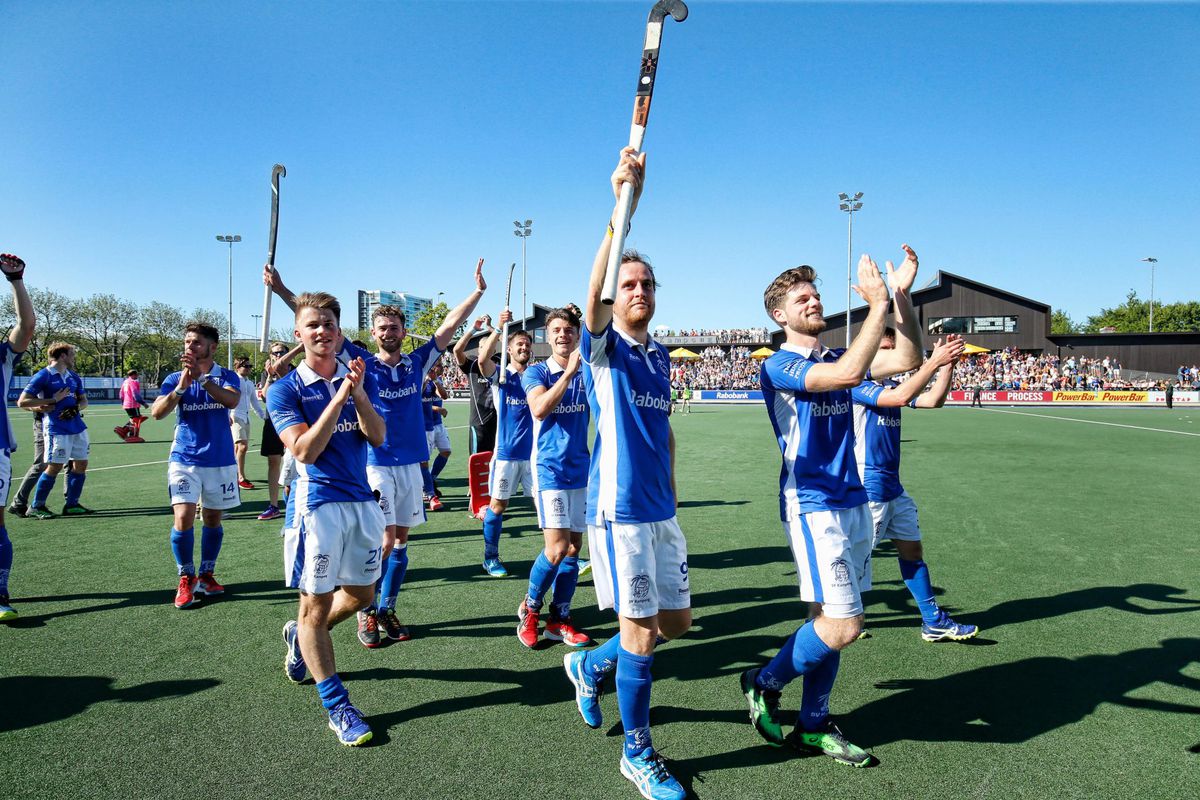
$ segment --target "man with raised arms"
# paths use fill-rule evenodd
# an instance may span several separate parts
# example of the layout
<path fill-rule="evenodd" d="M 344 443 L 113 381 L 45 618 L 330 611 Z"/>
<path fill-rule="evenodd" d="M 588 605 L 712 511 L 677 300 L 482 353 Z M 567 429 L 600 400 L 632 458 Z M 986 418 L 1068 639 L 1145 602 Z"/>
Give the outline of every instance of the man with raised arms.
<path fill-rule="evenodd" d="M 150 407 L 151 416 L 158 421 L 173 412 L 177 412 L 177 424 L 168 464 L 168 485 L 175 519 L 170 540 L 178 571 L 179 581 L 174 601 L 176 608 L 188 608 L 198 600 L 197 595 L 220 595 L 225 591 L 213 575 L 223 540 L 222 512 L 240 506 L 235 454 L 229 414 L 240 402 L 241 378 L 232 370 L 217 365 L 214 360 L 220 334 L 214 326 L 194 321 L 185 327 L 184 349 L 181 359 L 183 369 L 168 376 L 162 383 L 159 396 Z M 194 563 L 194 525 L 198 503 L 202 503 L 201 560 L 198 579 Z"/>
<path fill-rule="evenodd" d="M 503 515 L 519 484 L 527 496 L 534 495 L 529 461 L 532 450 L 532 424 L 522 379 L 531 358 L 532 338 L 526 330 L 509 332 L 507 345 L 508 359 L 504 383 L 500 382 L 499 365 L 492 360 L 503 326 L 512 319 L 510 310 L 505 308 L 500 317 L 500 324 L 481 344 L 478 353 L 478 371 L 491 382 L 492 400 L 497 416 L 495 445 L 489 471 L 489 504 L 485 510 L 483 520 L 484 554 L 482 568 L 490 577 L 506 577 L 508 573 L 499 556 L 499 543 L 502 535 Z"/>
<path fill-rule="evenodd" d="M 676 639 L 690 628 L 691 618 L 686 542 L 676 519 L 677 499 L 674 480 L 674 438 L 670 424 L 670 364 L 667 350 L 652 339 L 648 332 L 655 308 L 657 283 L 649 260 L 632 250 L 621 254 L 615 303 L 608 307 L 601 299 L 613 231 L 612 220 L 596 254 L 589 282 L 582 345 L 585 384 L 597 427 L 588 480 L 587 519 L 596 594 L 600 608 L 613 608 L 620 617 L 620 634 L 592 651 L 567 653 L 563 665 L 576 690 L 576 704 L 586 724 L 596 728 L 602 723 L 597 690 L 613 671 L 625 742 L 619 768 L 644 797 L 654 800 L 675 800 L 686 795 L 652 745 L 649 721 L 652 662 L 657 638 Z M 625 147 L 610 182 L 617 197 L 624 182 L 632 185 L 635 210 L 643 187 L 645 157 Z"/>
<path fill-rule="evenodd" d="M 13 368 L 27 350 L 34 334 L 35 313 L 22 277 L 26 266 L 20 257 L 5 253 L 0 255 L 0 271 L 11 284 L 16 314 L 16 324 L 0 343 L 0 386 L 8 387 L 11 381 Z M 18 613 L 10 603 L 8 583 L 13 562 L 13 547 L 7 531 L 4 510 L 11 481 L 11 455 L 18 447 L 5 407 L 0 424 L 0 487 L 4 493 L 0 501 L 0 622 L 9 622 L 18 618 Z"/>
<path fill-rule="evenodd" d="M 530 649 L 537 644 L 539 616 L 544 597 L 553 584 L 553 601 L 545 630 L 546 638 L 580 648 L 591 643 L 590 637 L 571 623 L 570 610 L 579 575 L 579 553 L 586 522 L 586 491 L 590 458 L 586 440 L 590 417 L 582 374 L 578 334 L 579 318 L 562 308 L 548 314 L 544 328 L 553 353 L 549 359 L 527 368 L 522 379 L 533 424 L 533 443 L 531 467 L 539 524 L 544 534 L 544 545 L 531 570 L 527 594 L 518 609 L 517 639 Z"/>
<path fill-rule="evenodd" d="M 902 579 L 918 606 L 922 620 L 921 637 L 928 642 L 960 641 L 972 638 L 979 632 L 976 626 L 957 622 L 937 604 L 924 555 L 916 505 L 900 483 L 901 408 L 942 408 L 949 390 L 954 365 L 963 352 L 964 342 L 957 334 L 950 334 L 945 341 L 938 340 L 929 359 L 903 382 L 868 380 L 853 389 L 856 463 L 869 499 L 869 506 L 874 526 L 873 547 L 882 538 L 890 538 L 895 544 Z M 880 351 L 895 349 L 895 330 L 887 328 L 880 343 Z M 928 392 L 921 393 L 932 379 L 933 383 Z"/>
<path fill-rule="evenodd" d="M 783 458 L 780 480 L 780 514 L 797 569 L 801 598 L 810 604 L 810 617 L 766 666 L 747 670 L 741 676 L 741 687 L 750 705 L 750 719 L 760 734 L 774 747 L 789 742 L 797 751 L 823 753 L 847 765 L 868 766 L 874 757 L 847 740 L 829 716 L 829 698 L 840 664 L 840 651 L 859 637 L 863 619 L 862 592 L 870 588 L 871 519 L 865 492 L 855 462 L 850 390 L 860 384 L 866 374 L 884 378 L 920 365 L 920 329 L 908 295 L 917 271 L 917 255 L 905 244 L 906 259 L 897 272 L 887 261 L 888 276 L 895 294 L 895 317 L 900 336 L 893 350 L 878 351 L 890 302 L 888 290 L 874 262 L 866 254 L 859 260 L 857 293 L 870 305 L 855 342 L 846 351 L 824 348 L 817 337 L 826 326 L 814 269 L 806 265 L 783 272 L 765 289 L 764 304 L 769 317 L 785 331 L 786 343 L 761 367 L 761 384 L 766 406 Z M 805 680 L 796 729 L 785 739 L 779 716 L 780 690 L 800 675 Z"/>
<path fill-rule="evenodd" d="M 298 368 L 272 385 L 267 394 L 268 410 L 283 443 L 294 455 L 300 469 L 293 498 L 295 525 L 285 533 L 284 562 L 287 585 L 300 590 L 298 619 L 285 624 L 283 634 L 286 647 L 285 672 L 291 681 L 300 682 L 309 671 L 329 717 L 328 723 L 343 745 L 358 746 L 370 740 L 372 732 L 352 703 L 336 671 L 330 628 L 371 604 L 384 555 L 392 546 L 383 515 L 369 485 L 367 475 L 367 447 L 384 444 L 387 425 L 375 409 L 376 384 L 361 357 L 338 361 L 340 304 L 333 296 L 319 292 L 296 295 L 295 335 L 305 346 L 305 358 Z"/>
<path fill-rule="evenodd" d="M 32 504 L 25 516 L 48 520 L 54 516 L 46 504 L 59 473 L 69 464 L 66 481 L 66 498 L 63 515 L 79 515 L 90 511 L 79 503 L 85 481 L 90 446 L 87 428 L 81 414 L 89 406 L 82 379 L 75 371 L 76 348 L 69 343 L 59 341 L 48 344 L 49 365 L 33 375 L 19 397 L 17 404 L 20 408 L 43 412 L 45 455 L 46 466 L 36 484 Z"/>
<path fill-rule="evenodd" d="M 380 585 L 378 602 L 359 613 L 359 640 L 365 647 L 376 647 L 379 643 L 379 627 L 390 640 L 401 641 L 410 638 L 410 632 L 398 619 L 394 609 L 408 566 L 407 544 L 410 531 L 426 521 L 421 464 L 429 459 L 420 391 L 428 372 L 441 356 L 454 333 L 474 309 L 487 288 L 482 273 L 483 259 L 479 259 L 474 272 L 475 290 L 449 312 L 433 336 L 410 353 L 401 353 L 401 346 L 407 336 L 406 319 L 402 310 L 392 306 L 379 306 L 372 315 L 372 336 L 380 350 L 374 357 L 350 345 L 346 350 L 365 358 L 367 369 L 378 389 L 374 402 L 387 427 L 384 443 L 373 444 L 368 452 L 367 473 L 371 488 L 376 494 L 387 525 L 388 539 L 395 544 L 384 556 L 386 560 Z"/>

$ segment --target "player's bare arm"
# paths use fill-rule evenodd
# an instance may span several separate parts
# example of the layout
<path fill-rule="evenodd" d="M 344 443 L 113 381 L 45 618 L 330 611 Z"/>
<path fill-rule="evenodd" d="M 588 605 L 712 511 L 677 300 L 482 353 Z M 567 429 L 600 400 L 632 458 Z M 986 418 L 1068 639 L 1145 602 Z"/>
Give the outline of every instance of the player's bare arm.
<path fill-rule="evenodd" d="M 512 315 L 510 309 L 504 309 L 499 316 L 499 323 L 483 341 L 478 349 L 477 358 L 480 373 L 486 378 L 490 378 L 496 371 L 497 366 L 492 360 L 504 325 L 511 321 Z"/>
<path fill-rule="evenodd" d="M 872 377 L 883 378 L 919 367 L 924 350 L 922 333 L 918 319 L 911 302 L 911 288 L 915 281 L 919 263 L 916 253 L 908 244 L 902 244 L 906 256 L 899 269 L 895 269 L 890 261 L 886 262 L 888 280 L 894 295 L 894 315 L 897 334 L 895 349 L 878 351 L 871 365 Z"/>
<path fill-rule="evenodd" d="M 470 331 L 462 336 L 455 345 L 453 349 L 453 355 L 460 368 L 464 370 L 468 367 L 469 363 L 467 352 L 473 333 L 478 333 L 486 328 L 491 329 L 491 320 L 490 315 L 484 314 L 476 318 Z"/>
<path fill-rule="evenodd" d="M 201 383 L 202 388 L 217 402 L 231 410 L 236 409 L 240 401 L 240 391 L 236 389 L 221 386 L 214 376 L 201 376 L 208 378 Z"/>
<path fill-rule="evenodd" d="M 294 313 L 296 309 L 295 304 L 295 294 L 284 284 L 279 272 L 275 267 L 269 264 L 265 264 L 263 272 L 263 283 L 271 288 L 271 289 L 287 306 Z"/>
<path fill-rule="evenodd" d="M 475 270 L 476 289 L 457 306 L 449 312 L 437 330 L 434 336 L 438 350 L 445 350 L 449 343 L 454 333 L 471 314 L 486 291 L 487 285 L 482 273 L 484 258 L 479 258 Z"/>
<path fill-rule="evenodd" d="M 526 394 L 526 398 L 531 415 L 538 420 L 544 420 L 552 414 L 567 391 L 573 377 L 578 372 L 582 352 L 578 349 L 574 349 L 568 358 L 568 362 L 558 381 L 548 388 L 540 386 L 529 389 Z"/>
<path fill-rule="evenodd" d="M 869 305 L 869 312 L 851 346 L 834 364 L 818 363 L 809 368 L 804 378 L 806 390 L 812 392 L 831 391 L 856 387 L 862 380 L 877 351 L 885 326 L 886 317 L 890 302 L 887 288 L 876 264 L 868 255 L 864 254 L 858 263 L 858 284 L 852 288 Z"/>
<path fill-rule="evenodd" d="M 43 412 L 51 410 L 56 406 L 58 402 L 70 395 L 71 391 L 67 388 L 62 388 L 50 398 L 39 398 L 22 391 L 18 399 L 17 404 L 19 408 L 26 410 Z"/>
<path fill-rule="evenodd" d="M 947 337 L 956 341 L 958 346 L 946 362 L 939 367 L 932 385 L 928 391 L 917 398 L 916 404 L 917 408 L 939 408 L 943 407 L 951 386 L 954 366 L 958 361 L 962 354 L 965 343 L 956 333 Z"/>
<path fill-rule="evenodd" d="M 962 353 L 965 345 L 960 336 L 952 334 L 944 341 L 940 339 L 936 342 L 930 357 L 912 375 L 897 386 L 889 388 L 880 393 L 874 404 L 879 407 L 902 407 L 917 398 L 919 407 L 924 407 L 921 402 L 927 395 L 922 393 L 927 385 L 938 375 L 940 369 L 955 362 Z"/>
<path fill-rule="evenodd" d="M 585 325 L 588 331 L 598 333 L 606 328 L 612 319 L 612 308 L 602 302 L 601 298 L 612 239 L 612 220 L 616 213 L 615 205 L 609 221 L 609 228 L 605 233 L 595 257 L 590 278 L 586 304 Z M 637 154 L 632 147 L 624 147 L 621 153 L 619 162 L 610 179 L 615 196 L 619 202 L 621 184 L 628 183 L 633 187 L 633 202 L 630 214 L 630 220 L 638 205 L 644 185 L 646 153 Z"/>
<path fill-rule="evenodd" d="M 343 381 L 314 425 L 310 426 L 300 422 L 279 432 L 280 439 L 297 460 L 305 464 L 312 464 L 319 458 L 328 444 L 344 405 L 351 396 L 352 387 L 350 379 Z"/>
<path fill-rule="evenodd" d="M 16 324 L 9 334 L 9 342 L 15 352 L 23 353 L 28 349 L 33 337 L 36 317 L 32 304 L 23 280 L 23 276 L 26 266 L 24 261 L 15 255 L 5 253 L 0 255 L 0 269 L 10 283 L 13 291 L 16 316 Z"/>

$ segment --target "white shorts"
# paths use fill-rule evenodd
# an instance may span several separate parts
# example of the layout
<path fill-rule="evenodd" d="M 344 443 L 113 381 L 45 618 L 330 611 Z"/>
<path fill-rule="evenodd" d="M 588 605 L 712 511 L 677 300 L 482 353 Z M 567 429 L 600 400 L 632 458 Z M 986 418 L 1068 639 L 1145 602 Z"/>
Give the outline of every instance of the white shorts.
<path fill-rule="evenodd" d="M 6 450 L 0 450 L 0 505 L 7 505 L 7 501 L 11 482 L 11 453 Z"/>
<path fill-rule="evenodd" d="M 438 453 L 451 451 L 450 439 L 445 427 L 443 424 L 439 424 L 432 430 L 426 431 L 427 443 L 430 453 L 431 459 Z"/>
<path fill-rule="evenodd" d="M 220 467 L 202 467 L 174 462 L 168 464 L 168 480 L 171 503 L 173 505 L 185 503 L 195 505 L 202 500 L 205 509 L 224 510 L 240 507 L 240 496 L 236 464 Z"/>
<path fill-rule="evenodd" d="M 249 421 L 243 422 L 234 419 L 231 425 L 231 429 L 234 442 L 241 442 L 248 443 L 250 438 L 250 428 Z"/>
<path fill-rule="evenodd" d="M 874 525 L 873 547 L 878 545 L 882 538 L 909 541 L 921 541 L 916 503 L 905 491 L 890 501 L 879 503 L 870 501 L 869 506 Z"/>
<path fill-rule="evenodd" d="M 85 430 L 76 434 L 46 434 L 45 463 L 65 464 L 72 460 L 88 460 L 90 445 L 88 432 Z"/>
<path fill-rule="evenodd" d="M 850 509 L 802 513 L 800 518 L 783 523 L 796 565 L 802 600 L 821 604 L 823 614 L 831 618 L 852 618 L 863 613 L 861 594 L 871 588 L 871 563 L 872 527 L 869 508 L 866 504 Z"/>
<path fill-rule="evenodd" d="M 288 586 L 309 594 L 325 594 L 333 591 L 339 586 L 371 586 L 380 575 L 385 522 L 383 514 L 375 502 L 328 502 L 314 509 L 297 509 L 295 527 L 285 530 L 284 553 L 285 580 Z"/>
<path fill-rule="evenodd" d="M 561 529 L 573 532 L 583 532 L 586 528 L 586 488 L 564 490 L 550 489 L 538 491 L 535 496 L 539 527 L 543 529 Z"/>
<path fill-rule="evenodd" d="M 367 466 L 367 476 L 370 487 L 377 495 L 379 507 L 385 519 L 386 525 L 394 525 L 411 529 L 423 524 L 426 520 L 423 492 L 423 480 L 419 463 L 399 466 Z"/>
<path fill-rule="evenodd" d="M 600 609 L 613 608 L 619 615 L 630 618 L 644 618 L 656 615 L 660 609 L 673 610 L 690 608 L 690 598 L 686 542 L 676 517 L 652 523 L 606 523 L 604 527 L 588 525 L 589 548 L 593 565 L 593 580 Z"/>
<path fill-rule="evenodd" d="M 509 500 L 516 492 L 519 482 L 526 496 L 533 496 L 530 460 L 514 461 L 494 459 L 490 462 L 489 481 L 489 495 L 492 499 L 503 500 Z"/>

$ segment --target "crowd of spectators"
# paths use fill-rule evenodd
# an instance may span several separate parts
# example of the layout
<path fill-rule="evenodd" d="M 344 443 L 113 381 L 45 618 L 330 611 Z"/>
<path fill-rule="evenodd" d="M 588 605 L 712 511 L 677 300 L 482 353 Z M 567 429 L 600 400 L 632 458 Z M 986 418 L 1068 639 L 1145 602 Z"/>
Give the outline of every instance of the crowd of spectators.
<path fill-rule="evenodd" d="M 769 334 L 766 328 L 704 329 L 684 329 L 677 331 L 668 330 L 664 332 L 656 331 L 654 336 L 681 337 L 715 337 L 719 343 L 766 342 L 770 340 Z"/>
<path fill-rule="evenodd" d="M 955 369 L 952 388 L 960 390 L 977 387 L 987 390 L 1033 390 L 1037 391 L 1143 389 L 1152 389 L 1158 385 L 1154 380 L 1123 375 L 1121 363 L 1114 357 L 1093 358 L 1070 355 L 1060 361 L 1058 354 L 1046 353 L 1042 354 L 1024 353 L 1013 347 L 995 351 L 967 356 Z"/>
<path fill-rule="evenodd" d="M 701 351 L 699 359 L 672 360 L 672 384 L 678 388 L 699 389 L 759 389 L 760 361 L 751 358 L 749 347 L 735 346 L 726 351 L 716 346 L 710 346 Z"/>

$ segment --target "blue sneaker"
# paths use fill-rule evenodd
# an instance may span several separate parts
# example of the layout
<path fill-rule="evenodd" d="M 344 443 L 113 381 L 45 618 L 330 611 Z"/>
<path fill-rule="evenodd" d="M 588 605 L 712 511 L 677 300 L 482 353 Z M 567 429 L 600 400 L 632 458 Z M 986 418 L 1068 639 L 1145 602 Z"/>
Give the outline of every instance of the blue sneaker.
<path fill-rule="evenodd" d="M 329 726 L 338 736 L 339 740 L 343 745 L 352 746 L 359 746 L 371 740 L 373 734 L 369 726 L 363 721 L 361 712 L 347 701 L 329 711 Z"/>
<path fill-rule="evenodd" d="M 7 594 L 0 594 L 0 622 L 9 622 L 17 619 L 19 615 L 17 611 L 11 606 L 9 598 Z"/>
<path fill-rule="evenodd" d="M 295 619 L 286 623 L 283 629 L 283 637 L 286 649 L 284 666 L 286 675 L 291 682 L 300 683 L 305 679 L 307 669 L 298 644 L 298 627 Z"/>
<path fill-rule="evenodd" d="M 599 728 L 602 724 L 602 715 L 599 704 L 599 699 L 602 692 L 602 682 L 596 680 L 584 666 L 585 652 L 569 652 L 564 656 L 563 665 L 568 678 L 575 688 L 576 704 L 585 724 L 594 729 Z"/>
<path fill-rule="evenodd" d="M 923 623 L 921 633 L 922 639 L 927 642 L 954 641 L 962 641 L 975 637 L 978 632 L 977 626 L 958 623 L 949 616 L 945 611 L 941 611 L 936 621 L 931 624 Z"/>
<path fill-rule="evenodd" d="M 680 783 L 668 771 L 662 757 L 651 748 L 646 748 L 637 755 L 632 757 L 623 753 L 620 764 L 621 774 L 634 783 L 641 795 L 648 800 L 684 800 L 687 795 Z"/>
<path fill-rule="evenodd" d="M 484 571 L 489 577 L 500 578 L 508 577 L 508 572 L 498 556 L 497 558 L 485 558 L 482 565 Z"/>

